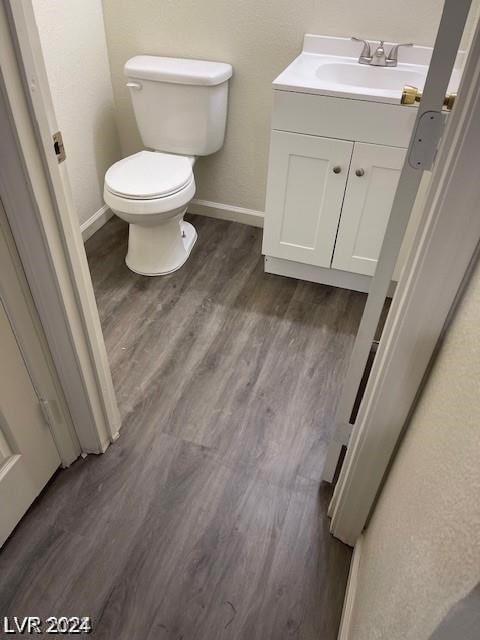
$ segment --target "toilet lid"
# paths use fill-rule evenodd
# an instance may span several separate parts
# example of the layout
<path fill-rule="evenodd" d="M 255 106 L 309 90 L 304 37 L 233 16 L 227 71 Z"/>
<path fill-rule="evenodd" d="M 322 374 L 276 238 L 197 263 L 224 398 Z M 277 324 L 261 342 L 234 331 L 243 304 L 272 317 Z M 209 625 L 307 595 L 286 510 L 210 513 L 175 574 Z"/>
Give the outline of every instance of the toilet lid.
<path fill-rule="evenodd" d="M 179 191 L 187 185 L 192 179 L 192 164 L 188 157 L 157 152 L 141 151 L 137 153 L 119 161 L 110 167 L 105 176 L 105 185 L 110 192 L 119 196 L 131 199 L 151 199 L 171 195 Z"/>

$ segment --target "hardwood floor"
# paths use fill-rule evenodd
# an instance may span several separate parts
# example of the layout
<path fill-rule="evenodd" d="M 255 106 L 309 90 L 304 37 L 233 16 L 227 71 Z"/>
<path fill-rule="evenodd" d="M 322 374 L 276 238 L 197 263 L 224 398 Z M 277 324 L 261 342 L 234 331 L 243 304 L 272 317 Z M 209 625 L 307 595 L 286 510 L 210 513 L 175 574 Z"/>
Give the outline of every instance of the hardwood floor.
<path fill-rule="evenodd" d="M 93 617 L 93 637 L 120 640 L 332 640 L 336 639 L 350 560 L 351 550 L 329 535 L 326 512 L 331 490 L 319 482 L 338 395 L 365 300 L 365 295 L 262 273 L 261 230 L 238 224 L 197 217 L 193 218 L 200 237 L 187 264 L 175 274 L 159 278 L 138 277 L 124 266 L 128 226 L 114 218 L 87 243 L 87 251 L 123 422 L 121 436 L 103 456 L 90 456 L 59 472 L 22 521 L 0 554 L 0 615 L 87 615 Z"/>

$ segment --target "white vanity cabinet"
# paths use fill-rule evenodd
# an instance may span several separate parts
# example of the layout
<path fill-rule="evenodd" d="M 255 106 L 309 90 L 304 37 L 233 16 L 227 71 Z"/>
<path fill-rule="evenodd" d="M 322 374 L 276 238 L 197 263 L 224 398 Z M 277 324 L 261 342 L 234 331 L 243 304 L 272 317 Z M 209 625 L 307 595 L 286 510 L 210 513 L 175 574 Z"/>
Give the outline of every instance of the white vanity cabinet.
<path fill-rule="evenodd" d="M 389 59 L 390 64 L 360 64 L 361 47 L 356 39 L 305 34 L 302 52 L 273 81 L 272 129 L 263 242 L 266 272 L 367 292 L 378 261 L 396 190 L 418 111 L 415 105 L 401 105 L 402 88 L 407 84 L 423 89 L 433 49 L 421 46 L 394 48 L 395 43 L 385 43 L 386 49 L 399 55 Z M 394 276 L 397 280 L 418 225 L 427 177 L 411 216 Z M 463 52 L 459 52 L 448 90 L 453 93 L 457 91 L 464 62 Z"/>
<path fill-rule="evenodd" d="M 367 292 L 376 266 L 415 117 L 415 110 L 396 105 L 274 90 L 274 103 L 269 161 L 263 247 L 265 271 Z"/>
<path fill-rule="evenodd" d="M 405 149 L 278 131 L 272 131 L 263 248 L 265 255 L 321 267 L 332 268 L 369 276 L 373 275 L 383 239 L 401 169 L 405 156 Z"/>

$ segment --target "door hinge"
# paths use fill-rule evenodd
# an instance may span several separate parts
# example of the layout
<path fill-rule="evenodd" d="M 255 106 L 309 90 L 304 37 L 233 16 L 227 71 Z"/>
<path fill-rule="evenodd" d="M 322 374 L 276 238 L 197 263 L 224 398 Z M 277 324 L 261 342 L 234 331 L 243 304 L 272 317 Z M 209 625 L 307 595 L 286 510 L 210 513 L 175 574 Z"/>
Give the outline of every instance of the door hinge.
<path fill-rule="evenodd" d="M 66 154 L 61 131 L 57 131 L 57 132 L 53 134 L 54 150 L 57 157 L 58 163 L 60 163 L 64 161 L 66 157 Z"/>
<path fill-rule="evenodd" d="M 49 401 L 40 397 L 39 401 L 41 412 L 45 422 L 50 429 L 55 425 L 55 420 Z"/>
<path fill-rule="evenodd" d="M 445 114 L 439 111 L 426 111 L 419 119 L 417 123 L 413 143 L 410 151 L 408 160 L 411 167 L 420 170 L 428 170 L 432 169 L 443 132 L 445 124 Z"/>

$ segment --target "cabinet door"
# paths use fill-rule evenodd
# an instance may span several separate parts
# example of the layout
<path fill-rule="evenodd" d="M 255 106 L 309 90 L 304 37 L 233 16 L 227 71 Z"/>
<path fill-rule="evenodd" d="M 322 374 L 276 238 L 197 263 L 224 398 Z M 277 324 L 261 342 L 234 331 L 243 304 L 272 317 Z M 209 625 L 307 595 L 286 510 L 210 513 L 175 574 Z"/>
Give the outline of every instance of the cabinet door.
<path fill-rule="evenodd" d="M 355 143 L 332 263 L 332 267 L 370 276 L 374 274 L 400 174 L 406 154 L 406 149 L 361 143 Z"/>
<path fill-rule="evenodd" d="M 273 131 L 271 140 L 265 223 L 263 239 L 263 254 L 324 267 L 330 266 L 353 146 L 352 142 L 284 132 Z"/>

